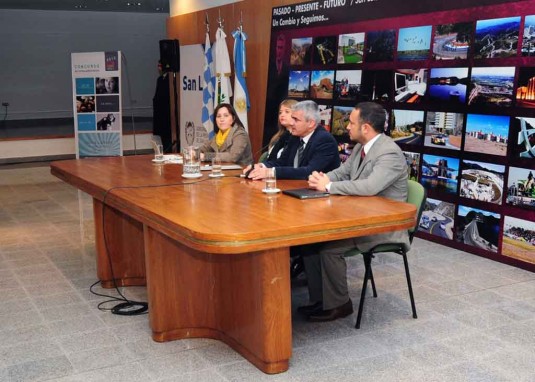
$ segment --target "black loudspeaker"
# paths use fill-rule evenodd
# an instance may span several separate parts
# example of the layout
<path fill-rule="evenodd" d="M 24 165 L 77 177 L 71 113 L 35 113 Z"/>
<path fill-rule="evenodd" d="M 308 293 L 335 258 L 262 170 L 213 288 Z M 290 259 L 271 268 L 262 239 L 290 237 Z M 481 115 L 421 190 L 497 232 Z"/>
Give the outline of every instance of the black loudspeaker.
<path fill-rule="evenodd" d="M 159 40 L 160 52 L 160 61 L 164 72 L 180 72 L 180 62 L 179 41 L 176 39 L 172 40 Z"/>

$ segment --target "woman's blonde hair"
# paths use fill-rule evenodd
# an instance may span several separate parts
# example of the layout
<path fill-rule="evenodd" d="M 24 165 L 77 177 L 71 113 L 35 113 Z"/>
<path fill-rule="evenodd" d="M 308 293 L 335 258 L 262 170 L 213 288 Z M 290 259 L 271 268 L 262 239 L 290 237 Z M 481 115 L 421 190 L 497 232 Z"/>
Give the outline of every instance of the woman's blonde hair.
<path fill-rule="evenodd" d="M 285 132 L 286 131 L 286 127 L 282 126 L 279 121 L 278 124 L 278 130 L 271 139 L 268 146 L 270 148 L 276 143 Z M 291 108 L 296 104 L 299 102 L 293 99 L 284 99 L 279 105 L 278 111 L 280 112 L 281 107 L 286 107 Z M 278 116 L 277 119 L 278 121 Z"/>

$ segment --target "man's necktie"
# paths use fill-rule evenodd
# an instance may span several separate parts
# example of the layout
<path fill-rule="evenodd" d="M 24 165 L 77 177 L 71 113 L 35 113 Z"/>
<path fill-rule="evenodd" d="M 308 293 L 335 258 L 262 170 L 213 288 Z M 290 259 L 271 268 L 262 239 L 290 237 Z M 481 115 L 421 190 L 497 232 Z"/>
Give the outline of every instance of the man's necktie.
<path fill-rule="evenodd" d="M 366 155 L 363 147 L 361 150 L 360 156 L 361 154 L 361 162 L 363 161 Z"/>
<path fill-rule="evenodd" d="M 304 148 L 304 140 L 301 139 L 300 142 L 297 152 L 297 153 L 294 159 L 294 166 L 295 168 L 299 167 L 299 164 L 301 160 L 303 154 Z"/>

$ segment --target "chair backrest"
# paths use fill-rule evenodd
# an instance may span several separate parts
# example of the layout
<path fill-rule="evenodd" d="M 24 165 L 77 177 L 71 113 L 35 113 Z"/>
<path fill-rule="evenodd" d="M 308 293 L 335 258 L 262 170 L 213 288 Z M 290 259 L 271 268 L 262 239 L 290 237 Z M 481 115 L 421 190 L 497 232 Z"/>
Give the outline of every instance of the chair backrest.
<path fill-rule="evenodd" d="M 426 190 L 421 184 L 417 182 L 412 180 L 408 180 L 408 195 L 407 202 L 412 204 L 416 206 L 417 210 L 417 218 L 414 227 L 409 229 L 409 237 L 411 244 L 413 239 L 414 234 L 417 230 L 418 225 L 421 218 L 422 213 L 425 206 L 426 196 Z"/>
<path fill-rule="evenodd" d="M 267 159 L 269 152 L 267 151 L 263 153 L 258 160 L 259 164 L 260 163 Z"/>

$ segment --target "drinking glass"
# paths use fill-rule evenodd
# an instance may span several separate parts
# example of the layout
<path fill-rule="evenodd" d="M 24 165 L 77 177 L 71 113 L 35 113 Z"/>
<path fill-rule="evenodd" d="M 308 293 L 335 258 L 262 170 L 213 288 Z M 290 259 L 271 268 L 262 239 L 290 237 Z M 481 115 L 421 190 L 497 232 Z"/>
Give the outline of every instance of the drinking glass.
<path fill-rule="evenodd" d="M 265 178 L 265 191 L 268 192 L 276 192 L 277 188 L 276 181 L 275 168 L 268 168 L 267 170 L 267 174 Z"/>
<path fill-rule="evenodd" d="M 220 176 L 224 175 L 222 173 L 221 159 L 218 153 L 213 157 L 212 162 L 212 173 L 211 171 L 212 176 L 217 177 L 215 176 Z"/>

